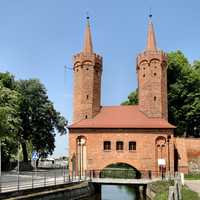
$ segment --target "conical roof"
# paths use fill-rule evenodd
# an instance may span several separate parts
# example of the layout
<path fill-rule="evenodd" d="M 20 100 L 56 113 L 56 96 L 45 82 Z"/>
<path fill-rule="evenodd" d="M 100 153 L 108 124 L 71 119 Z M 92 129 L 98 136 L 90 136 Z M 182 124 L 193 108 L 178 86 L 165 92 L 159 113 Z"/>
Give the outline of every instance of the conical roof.
<path fill-rule="evenodd" d="M 156 41 L 154 29 L 153 24 L 150 16 L 149 19 L 148 28 L 147 39 L 147 43 L 146 50 L 155 50 L 157 49 L 156 45 Z"/>
<path fill-rule="evenodd" d="M 93 53 L 93 52 L 92 37 L 90 28 L 89 17 L 87 17 L 87 23 L 85 32 L 84 41 L 83 52 L 86 53 Z"/>

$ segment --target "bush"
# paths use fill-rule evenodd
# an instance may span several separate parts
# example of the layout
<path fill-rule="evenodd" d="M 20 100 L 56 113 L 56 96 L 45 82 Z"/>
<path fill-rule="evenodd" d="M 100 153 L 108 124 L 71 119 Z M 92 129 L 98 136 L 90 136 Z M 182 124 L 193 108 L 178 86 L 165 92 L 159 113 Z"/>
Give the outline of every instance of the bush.
<path fill-rule="evenodd" d="M 173 180 L 167 181 L 163 180 L 165 181 L 157 181 L 153 183 L 151 183 L 150 187 L 152 191 L 153 191 L 157 194 L 156 195 L 154 198 L 154 200 L 167 200 L 168 198 L 168 196 L 169 186 L 173 186 L 174 185 L 174 181 Z"/>
<path fill-rule="evenodd" d="M 192 172 L 194 173 L 190 173 L 186 175 L 185 174 L 185 179 L 190 180 L 200 180 L 200 172 Z"/>

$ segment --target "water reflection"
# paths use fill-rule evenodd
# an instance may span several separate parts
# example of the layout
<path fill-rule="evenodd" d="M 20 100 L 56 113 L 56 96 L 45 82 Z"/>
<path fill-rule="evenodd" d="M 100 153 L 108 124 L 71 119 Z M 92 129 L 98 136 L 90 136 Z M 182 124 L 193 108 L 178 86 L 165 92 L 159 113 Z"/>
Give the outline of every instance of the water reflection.
<path fill-rule="evenodd" d="M 138 188 L 133 186 L 117 185 L 102 185 L 101 194 L 102 195 L 96 195 L 92 197 L 89 199 L 87 200 L 139 200 L 139 195 Z"/>

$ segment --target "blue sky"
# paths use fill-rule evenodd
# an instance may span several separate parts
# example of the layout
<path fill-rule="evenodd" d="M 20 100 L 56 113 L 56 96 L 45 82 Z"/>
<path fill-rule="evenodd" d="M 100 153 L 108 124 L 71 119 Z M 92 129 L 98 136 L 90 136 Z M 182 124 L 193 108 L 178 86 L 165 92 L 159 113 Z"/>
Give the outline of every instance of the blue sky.
<path fill-rule="evenodd" d="M 72 68 L 72 55 L 81 51 L 86 20 L 85 21 L 86 12 L 89 11 L 91 19 L 91 23 L 94 51 L 103 56 L 102 97 L 102 105 L 118 105 L 127 98 L 128 94 L 137 87 L 137 82 L 135 68 L 135 61 L 137 54 L 145 48 L 146 40 L 147 22 L 150 6 L 152 11 L 158 47 L 166 51 L 174 51 L 178 49 L 182 50 L 191 62 L 200 58 L 200 11 L 200 1 L 196 0 L 167 0 L 163 1 L 159 0 L 102 0 L 100 1 L 94 0 L 8 0 L 0 0 L 0 71 L 8 71 L 14 74 L 17 79 L 21 79 L 38 78 L 47 88 L 49 97 L 54 103 L 57 110 L 61 112 L 68 120 L 71 120 L 72 112 L 72 86 L 73 74 L 69 69 L 65 75 L 64 70 L 64 64 Z M 67 136 L 56 136 L 56 147 L 54 156 L 65 155 L 68 150 L 67 143 Z"/>

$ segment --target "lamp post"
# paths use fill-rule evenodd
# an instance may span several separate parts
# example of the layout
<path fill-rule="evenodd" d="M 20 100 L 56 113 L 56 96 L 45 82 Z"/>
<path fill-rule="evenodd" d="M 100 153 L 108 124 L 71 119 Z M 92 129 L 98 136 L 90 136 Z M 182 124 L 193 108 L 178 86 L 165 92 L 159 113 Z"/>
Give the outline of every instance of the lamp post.
<path fill-rule="evenodd" d="M 2 190 L 2 181 L 1 168 L 1 137 L 0 140 L 0 194 Z"/>
<path fill-rule="evenodd" d="M 161 166 L 161 171 L 162 179 L 163 181 L 163 163 Z M 161 159 L 163 159 L 162 156 L 162 150 L 164 146 L 163 144 L 160 145 L 161 149 Z"/>
<path fill-rule="evenodd" d="M 194 130 L 194 136 L 197 137 L 197 127 L 195 125 Z"/>
<path fill-rule="evenodd" d="M 168 151 L 168 170 L 170 173 L 170 140 L 171 136 L 169 134 L 167 137 Z"/>

